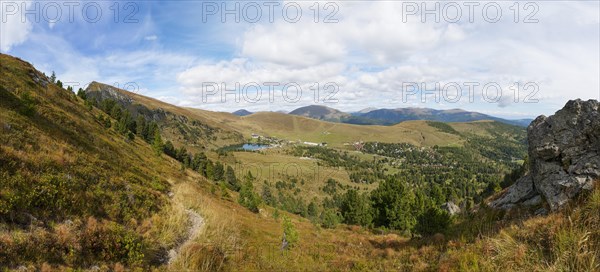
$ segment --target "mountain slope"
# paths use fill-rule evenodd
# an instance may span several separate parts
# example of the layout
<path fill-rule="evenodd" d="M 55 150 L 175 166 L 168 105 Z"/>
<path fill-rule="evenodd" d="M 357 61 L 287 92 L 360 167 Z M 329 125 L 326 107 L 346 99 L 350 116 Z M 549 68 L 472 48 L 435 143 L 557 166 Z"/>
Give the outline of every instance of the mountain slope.
<path fill-rule="evenodd" d="M 99 118 L 104 113 L 94 108 L 87 108 L 75 94 L 58 86 L 28 63 L 0 53 L 0 181 L 0 266 L 9 266 L 30 262 L 45 262 L 80 267 L 86 264 L 112 264 L 117 263 L 134 266 L 140 263 L 157 263 L 161 261 L 161 241 L 144 236 L 146 231 L 137 229 L 168 202 L 169 179 L 181 176 L 174 161 L 157 156 L 150 146 L 139 138 L 131 140 L 110 128 L 106 128 Z"/>
<path fill-rule="evenodd" d="M 141 116 L 146 120 L 156 122 L 160 128 L 164 137 L 172 141 L 175 146 L 185 146 L 194 151 L 199 151 L 223 145 L 238 143 L 242 141 L 242 136 L 213 118 L 212 116 L 217 116 L 222 115 L 236 117 L 230 114 L 224 113 L 194 111 L 194 113 L 188 109 L 174 106 L 164 102 L 120 89 L 104 84 L 96 82 L 92 82 L 85 91 L 88 100 L 93 101 L 93 104 L 99 106 L 114 101 L 124 108 L 131 112 L 134 120 Z"/>

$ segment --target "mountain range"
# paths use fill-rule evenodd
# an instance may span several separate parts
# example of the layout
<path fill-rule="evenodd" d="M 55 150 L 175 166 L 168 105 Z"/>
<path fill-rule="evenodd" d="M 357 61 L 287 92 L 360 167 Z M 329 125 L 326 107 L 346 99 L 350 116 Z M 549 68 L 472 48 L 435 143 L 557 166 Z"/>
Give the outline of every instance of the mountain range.
<path fill-rule="evenodd" d="M 534 119 L 516 119 L 516 120 L 500 118 L 477 112 L 472 112 L 460 109 L 439 110 L 428 108 L 419 108 L 413 107 L 389 109 L 383 108 L 367 108 L 360 111 L 347 113 L 330 107 L 319 105 L 309 105 L 292 110 L 289 114 L 311 118 L 325 121 L 343 123 L 363 125 L 394 125 L 406 121 L 418 120 L 448 122 L 468 122 L 486 120 L 490 120 L 497 121 L 502 123 L 526 127 Z M 253 113 L 243 109 L 232 113 L 239 116 L 245 116 L 253 114 Z"/>

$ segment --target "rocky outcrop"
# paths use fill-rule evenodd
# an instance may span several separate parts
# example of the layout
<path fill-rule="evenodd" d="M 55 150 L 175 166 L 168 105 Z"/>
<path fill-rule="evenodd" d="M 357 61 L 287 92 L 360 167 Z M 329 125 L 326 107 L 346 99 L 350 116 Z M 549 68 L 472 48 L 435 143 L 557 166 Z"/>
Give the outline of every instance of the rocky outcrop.
<path fill-rule="evenodd" d="M 125 108 L 129 106 L 133 103 L 133 99 L 130 97 L 121 93 L 121 92 L 118 88 L 108 85 L 100 83 L 94 81 L 88 85 L 85 91 L 88 99 L 93 99 L 98 102 L 110 99 L 116 102 Z"/>
<path fill-rule="evenodd" d="M 529 125 L 528 132 L 530 171 L 507 189 L 505 193 L 489 204 L 493 207 L 508 209 L 518 205 L 537 205 L 544 199 L 553 211 L 558 210 L 583 191 L 591 190 L 600 178 L 600 103 L 595 100 L 582 101 L 578 99 L 570 101 L 563 108 L 550 117 L 540 116 Z"/>
<path fill-rule="evenodd" d="M 442 210 L 444 210 L 450 215 L 455 215 L 459 213 L 460 213 L 461 210 L 454 202 L 450 201 L 451 202 L 447 202 L 441 205 Z"/>

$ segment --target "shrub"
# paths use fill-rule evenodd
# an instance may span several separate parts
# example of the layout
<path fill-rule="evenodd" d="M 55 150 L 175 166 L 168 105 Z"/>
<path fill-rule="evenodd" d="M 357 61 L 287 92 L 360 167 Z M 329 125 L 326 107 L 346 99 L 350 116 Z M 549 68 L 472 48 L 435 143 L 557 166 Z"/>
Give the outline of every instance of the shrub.
<path fill-rule="evenodd" d="M 259 196 L 253 191 L 253 187 L 252 182 L 248 181 L 246 181 L 241 188 L 239 197 L 238 202 L 243 206 L 256 213 L 259 211 L 258 206 L 260 205 L 261 201 Z"/>
<path fill-rule="evenodd" d="M 296 245 L 299 240 L 299 238 L 298 233 L 290 218 L 284 215 L 282 224 L 283 226 L 283 246 L 282 244 L 283 249 L 287 249 L 292 248 Z"/>
<path fill-rule="evenodd" d="M 321 226 L 325 228 L 335 228 L 340 222 L 340 218 L 336 212 L 334 210 L 330 209 L 326 209 L 321 213 L 320 218 Z"/>
<path fill-rule="evenodd" d="M 435 207 L 431 207 L 423 213 L 417 218 L 417 223 L 415 227 L 416 232 L 422 235 L 432 235 L 436 233 L 444 233 L 450 224 L 451 220 L 450 216 L 447 212 Z"/>
<path fill-rule="evenodd" d="M 26 116 L 31 117 L 36 112 L 35 107 L 37 103 L 35 99 L 33 98 L 29 92 L 23 92 L 20 96 L 21 101 L 22 105 L 21 103 L 20 113 Z"/>

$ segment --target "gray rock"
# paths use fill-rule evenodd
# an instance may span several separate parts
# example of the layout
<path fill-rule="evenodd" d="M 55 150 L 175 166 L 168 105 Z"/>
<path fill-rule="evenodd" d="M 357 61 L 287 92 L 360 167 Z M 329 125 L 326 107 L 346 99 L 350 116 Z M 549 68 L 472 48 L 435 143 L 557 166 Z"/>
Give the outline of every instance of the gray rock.
<path fill-rule="evenodd" d="M 460 209 L 456 204 L 450 201 L 443 204 L 441 206 L 442 209 L 448 212 L 448 214 L 453 215 L 460 213 L 461 210 Z"/>
<path fill-rule="evenodd" d="M 96 82 L 91 82 L 85 90 L 86 95 L 89 99 L 93 99 L 99 102 L 105 100 L 109 99 L 113 100 L 120 105 L 125 108 L 126 108 L 133 103 L 133 99 L 128 96 L 121 93 L 118 88 L 108 85 Z"/>
<path fill-rule="evenodd" d="M 535 195 L 535 196 L 521 203 L 522 205 L 527 206 L 534 206 L 538 205 L 542 203 L 542 199 L 540 195 Z"/>
<path fill-rule="evenodd" d="M 541 116 L 535 119 L 528 127 L 528 134 L 530 169 L 528 176 L 522 178 L 509 188 L 505 194 L 490 204 L 490 206 L 500 208 L 510 208 L 516 204 L 533 203 L 537 201 L 529 200 L 536 195 L 543 196 L 552 211 L 556 211 L 582 192 L 593 189 L 595 184 L 600 178 L 600 103 L 594 100 L 583 101 L 578 99 L 567 102 L 564 108 L 549 117 Z"/>
<path fill-rule="evenodd" d="M 534 213 L 534 215 L 539 216 L 546 215 L 548 214 L 548 210 L 547 209 L 542 207 L 542 208 L 537 209 Z"/>
<path fill-rule="evenodd" d="M 513 207 L 518 204 L 528 201 L 537 196 L 539 196 L 533 185 L 533 181 L 530 175 L 525 175 L 517 180 L 514 184 L 507 189 L 505 193 L 495 200 L 490 203 L 490 207 L 505 209 L 509 209 Z"/>
<path fill-rule="evenodd" d="M 554 115 L 549 117 L 538 117 L 528 128 L 529 155 L 531 163 L 530 167 L 534 186 L 539 194 L 543 195 L 553 211 L 557 210 L 583 191 L 592 189 L 595 182 L 600 178 L 598 165 L 600 165 L 600 122 L 599 103 L 595 100 L 584 101 L 580 100 L 572 100 Z"/>

